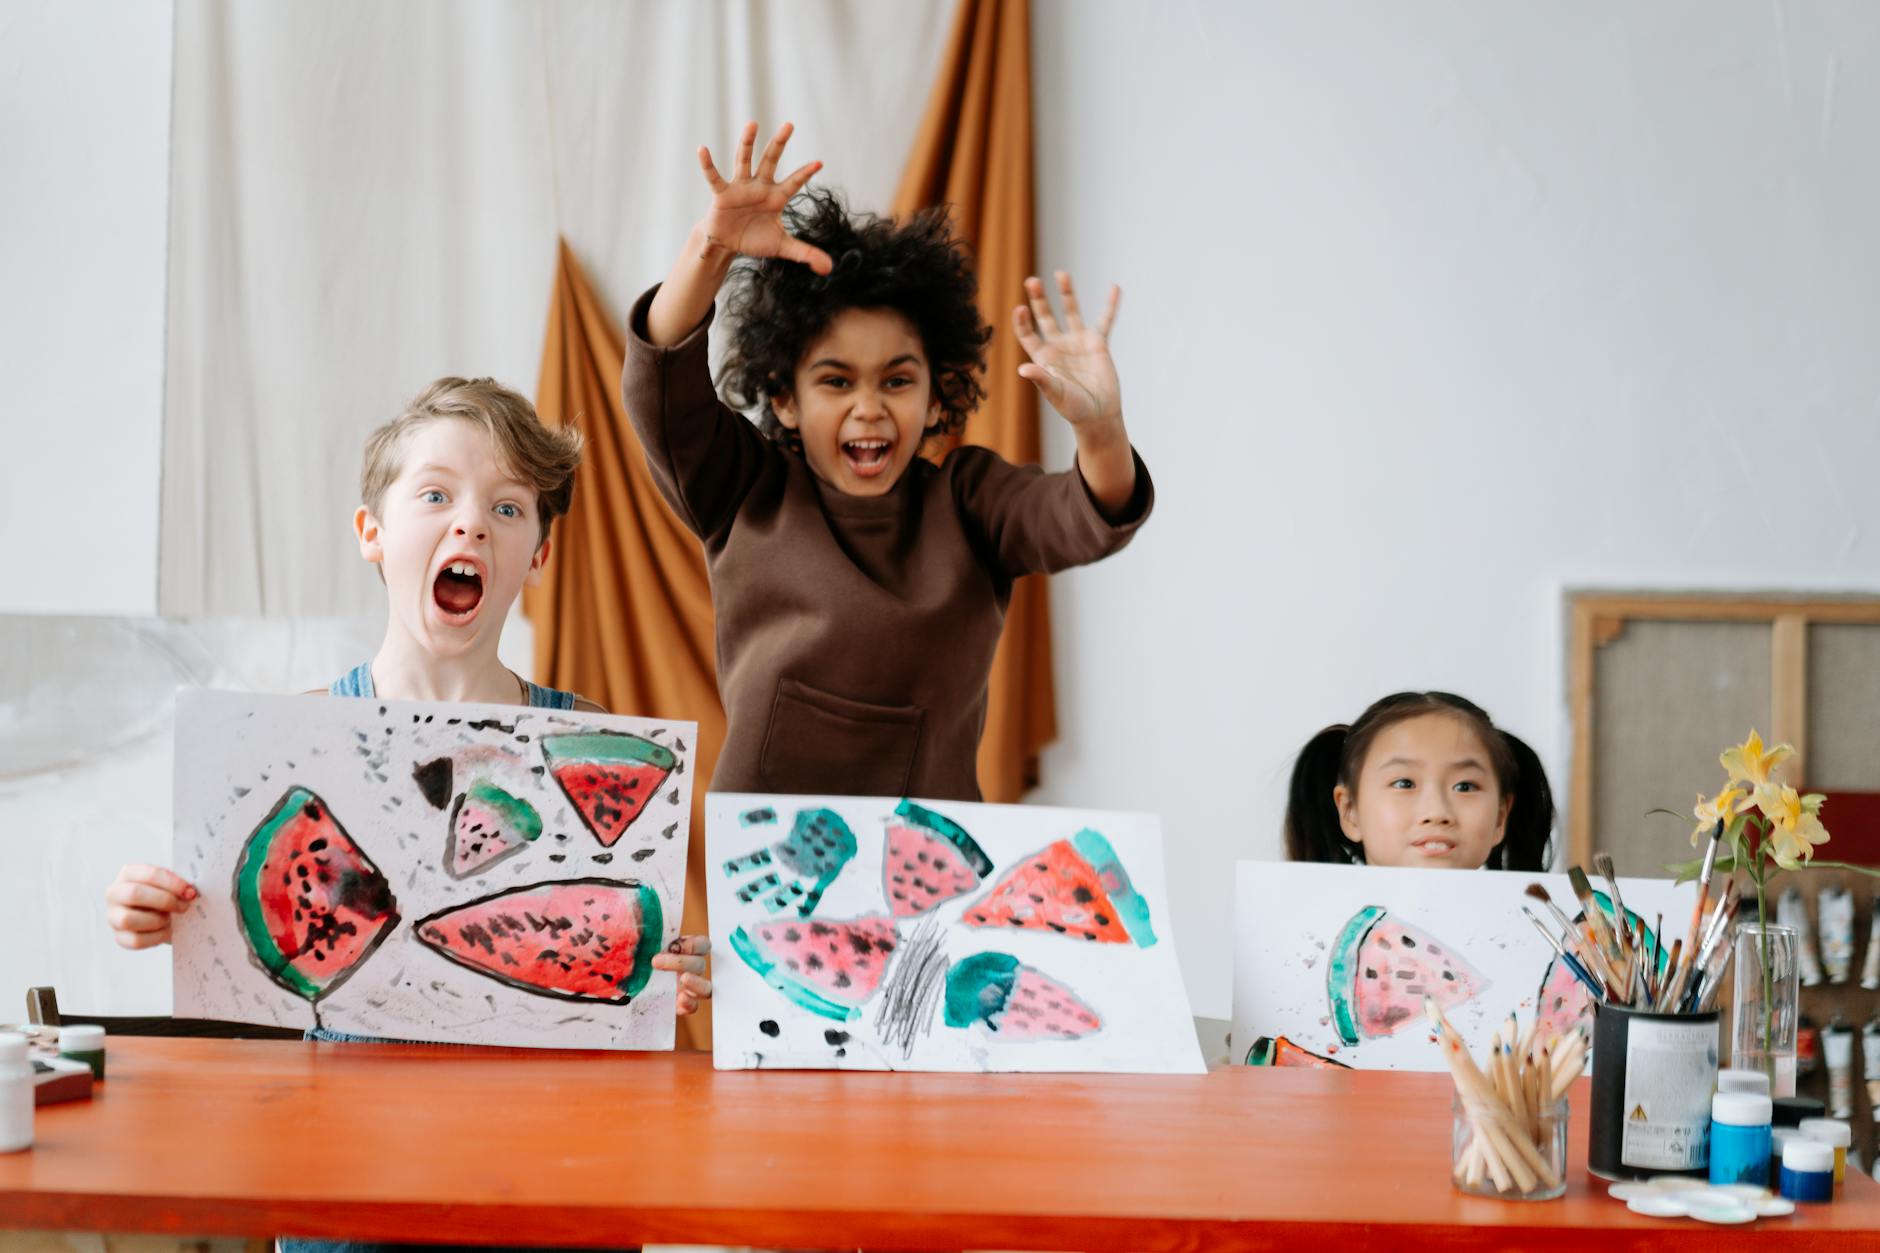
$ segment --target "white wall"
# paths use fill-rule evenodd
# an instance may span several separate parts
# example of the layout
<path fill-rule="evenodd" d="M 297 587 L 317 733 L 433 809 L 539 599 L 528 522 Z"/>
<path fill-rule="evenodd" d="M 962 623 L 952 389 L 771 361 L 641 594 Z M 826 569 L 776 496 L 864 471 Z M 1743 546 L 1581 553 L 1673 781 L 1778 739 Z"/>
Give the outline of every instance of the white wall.
<path fill-rule="evenodd" d="M 1445 687 L 1469 695 L 1540 750 L 1559 789 L 1567 776 L 1562 589 L 1583 586 L 1880 589 L 1880 165 L 1880 9 L 1865 3 L 1353 3 L 1136 3 L 1035 0 L 1041 264 L 1126 289 L 1115 339 L 1129 423 L 1160 488 L 1157 516 L 1121 558 L 1055 582 L 1061 742 L 1045 759 L 1043 799 L 1161 809 L 1166 821 L 1185 970 L 1197 1013 L 1226 1016 L 1230 994 L 1232 858 L 1278 856 L 1285 778 L 1299 744 L 1397 688 Z M 1062 424 L 1051 421 L 1052 456 L 1069 460 Z"/>
<path fill-rule="evenodd" d="M 0 408 L 0 477 L 8 496 L 0 525 L 0 611 L 152 614 L 156 605 L 172 6 L 169 0 L 0 0 L 0 266 L 0 353 L 9 379 Z"/>

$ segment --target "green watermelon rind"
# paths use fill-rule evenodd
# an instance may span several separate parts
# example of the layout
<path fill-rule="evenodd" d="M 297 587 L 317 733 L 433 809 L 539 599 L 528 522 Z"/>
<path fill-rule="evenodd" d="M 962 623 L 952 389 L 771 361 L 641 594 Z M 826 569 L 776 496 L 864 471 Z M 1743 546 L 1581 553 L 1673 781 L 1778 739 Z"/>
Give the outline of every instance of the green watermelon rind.
<path fill-rule="evenodd" d="M 1096 830 L 1084 829 L 1073 836 L 1072 843 L 1077 852 L 1089 863 L 1115 909 L 1117 917 L 1139 949 L 1152 947 L 1159 941 L 1152 927 L 1148 903 L 1135 890 L 1125 869 L 1108 840 Z M 1111 882 L 1119 885 L 1113 890 Z"/>
<path fill-rule="evenodd" d="M 541 818 L 533 806 L 487 780 L 478 779 L 468 790 L 466 798 L 497 812 L 524 841 L 532 842 L 540 836 L 543 828 Z"/>
<path fill-rule="evenodd" d="M 1372 929 L 1388 912 L 1384 907 L 1364 906 L 1346 922 L 1330 952 L 1327 968 L 1327 987 L 1333 1025 L 1342 1043 L 1349 1047 L 1357 1047 L 1361 1039 L 1355 1008 L 1356 982 L 1360 948 Z"/>
<path fill-rule="evenodd" d="M 742 925 L 731 934 L 732 949 L 769 985 L 801 1008 L 825 1017 L 844 1022 L 860 1017 L 860 1008 L 846 1005 L 824 996 L 803 984 L 761 950 Z"/>
<path fill-rule="evenodd" d="M 972 955 L 953 965 L 946 974 L 943 1022 L 950 1028 L 968 1028 L 975 1022 L 984 1022 L 992 1027 L 982 993 L 987 987 L 998 986 L 1002 994 L 995 1012 L 1002 1011 L 1015 983 L 1020 964 L 1014 956 L 998 952 L 980 952 Z"/>
<path fill-rule="evenodd" d="M 944 839 L 957 849 L 977 876 L 982 880 L 993 872 L 994 864 L 974 838 L 954 821 L 911 800 L 903 799 L 896 807 L 895 814 L 909 823 Z"/>
<path fill-rule="evenodd" d="M 670 772 L 679 761 L 673 750 L 644 737 L 622 732 L 588 732 L 552 735 L 542 738 L 543 753 L 551 767 L 567 764 L 609 764 L 623 762 L 651 765 Z"/>
<path fill-rule="evenodd" d="M 664 921 L 663 907 L 656 889 L 637 880 L 620 880 L 591 877 L 519 885 L 472 900 L 449 905 L 413 923 L 411 935 L 427 948 L 456 965 L 519 991 L 566 1001 L 595 1004 L 627 1004 L 645 988 L 653 973 L 652 960 L 663 948 Z M 450 916 L 497 900 L 531 892 L 546 892 L 557 888 L 583 886 L 636 890 L 640 911 L 640 933 L 635 946 L 633 967 L 618 997 L 600 997 L 572 993 L 506 976 L 496 969 L 468 962 L 449 947 L 426 936 L 424 930 Z"/>
<path fill-rule="evenodd" d="M 277 833 L 308 803 L 318 804 L 339 837 L 345 838 L 366 870 L 375 875 L 380 871 L 345 831 L 325 801 L 303 785 L 291 785 L 246 843 L 235 871 L 235 891 L 241 928 L 254 956 L 273 981 L 314 1004 L 341 986 L 385 940 L 399 919 L 395 910 L 354 964 L 322 986 L 305 977 L 275 943 L 260 906 L 260 879 Z"/>

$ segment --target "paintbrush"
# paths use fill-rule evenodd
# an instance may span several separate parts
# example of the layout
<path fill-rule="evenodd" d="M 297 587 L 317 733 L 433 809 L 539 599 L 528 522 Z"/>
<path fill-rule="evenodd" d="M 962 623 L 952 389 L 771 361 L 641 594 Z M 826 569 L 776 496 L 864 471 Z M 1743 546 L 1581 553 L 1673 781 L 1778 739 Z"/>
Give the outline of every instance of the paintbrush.
<path fill-rule="evenodd" d="M 1524 905 L 1522 911 L 1554 949 L 1563 963 L 1588 989 L 1596 1000 L 1603 1001 L 1607 998 L 1605 990 L 1585 967 L 1562 943 L 1528 907 Z"/>
<path fill-rule="evenodd" d="M 1584 937 L 1581 930 L 1552 900 L 1544 885 L 1532 882 L 1525 890 L 1526 894 L 1544 904 L 1553 915 L 1563 930 L 1562 942 L 1570 948 L 1585 968 L 1596 976 L 1605 987 L 1615 993 L 1624 991 L 1614 972 L 1609 968 L 1597 946 L 1589 941 L 1582 943 Z"/>
<path fill-rule="evenodd" d="M 1687 1007 L 1685 1012 L 1696 1012 L 1696 1008 L 1713 989 L 1706 986 L 1721 974 L 1719 956 L 1728 957 L 1726 935 L 1741 903 L 1733 883 L 1718 904 L 1706 929 L 1706 935 L 1692 966 L 1693 973 L 1683 999 Z"/>
<path fill-rule="evenodd" d="M 1619 887 L 1614 858 L 1609 854 L 1602 852 L 1595 855 L 1594 862 L 1597 870 L 1601 873 L 1607 884 L 1622 948 L 1626 951 L 1628 958 L 1636 959 L 1637 953 L 1631 942 L 1632 936 L 1627 920 L 1628 916 Z"/>
<path fill-rule="evenodd" d="M 1694 953 L 1700 939 L 1700 935 L 1709 903 L 1710 883 L 1714 871 L 1725 823 L 1721 817 L 1714 825 L 1710 834 L 1698 880 L 1698 890 L 1689 930 L 1690 947 Z M 1672 968 L 1675 973 L 1677 969 L 1674 961 Z"/>
<path fill-rule="evenodd" d="M 1569 869 L 1568 876 L 1571 889 L 1581 904 L 1582 913 L 1592 928 L 1595 942 L 1615 968 L 1624 961 L 1624 953 L 1614 938 L 1612 928 L 1604 910 L 1600 908 L 1584 869 L 1576 866 Z"/>
<path fill-rule="evenodd" d="M 1703 925 L 1700 937 L 1693 940 L 1693 946 L 1687 951 L 1685 964 L 1676 971 L 1676 979 L 1669 992 L 1669 1004 L 1672 1008 L 1671 1012 L 1687 1012 L 1682 1008 L 1697 990 L 1696 986 L 1720 938 L 1720 928 L 1735 896 L 1734 883 L 1728 885 Z"/>

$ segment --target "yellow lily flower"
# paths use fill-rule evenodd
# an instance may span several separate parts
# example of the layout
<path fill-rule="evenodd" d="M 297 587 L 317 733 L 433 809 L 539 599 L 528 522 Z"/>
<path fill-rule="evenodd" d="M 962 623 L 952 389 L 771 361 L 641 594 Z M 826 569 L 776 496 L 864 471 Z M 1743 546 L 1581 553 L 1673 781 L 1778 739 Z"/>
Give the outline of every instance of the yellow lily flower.
<path fill-rule="evenodd" d="M 1694 846 L 1700 846 L 1719 821 L 1727 827 L 1736 814 L 1746 811 L 1754 802 L 1744 789 L 1728 785 L 1713 798 L 1708 800 L 1700 793 L 1693 811 L 1698 824 L 1690 840 Z"/>
<path fill-rule="evenodd" d="M 1811 859 L 1814 847 L 1829 842 L 1830 836 L 1818 816 L 1826 797 L 1818 793 L 1801 795 L 1792 787 L 1765 782 L 1756 789 L 1754 804 L 1769 823 L 1766 836 L 1772 856 L 1783 869 L 1794 869 Z"/>
<path fill-rule="evenodd" d="M 1794 754 L 1793 746 L 1786 744 L 1771 745 L 1766 748 L 1758 732 L 1752 729 L 1744 743 L 1725 750 L 1720 756 L 1720 763 L 1727 772 L 1731 783 L 1743 783 L 1758 787 L 1768 783 L 1770 772 Z"/>

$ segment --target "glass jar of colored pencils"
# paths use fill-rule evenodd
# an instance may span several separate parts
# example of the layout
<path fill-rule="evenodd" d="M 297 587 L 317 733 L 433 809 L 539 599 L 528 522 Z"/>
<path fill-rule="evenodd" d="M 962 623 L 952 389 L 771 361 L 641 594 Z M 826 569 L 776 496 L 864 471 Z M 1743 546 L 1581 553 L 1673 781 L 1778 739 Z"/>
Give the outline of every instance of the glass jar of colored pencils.
<path fill-rule="evenodd" d="M 1544 1103 L 1537 1100 L 1518 1110 L 1486 1093 L 1479 1100 L 1458 1095 L 1453 1100 L 1452 1177 L 1457 1190 L 1471 1195 L 1508 1200 L 1550 1200 L 1564 1195 L 1566 1185 L 1569 1102 L 1565 1096 Z"/>

